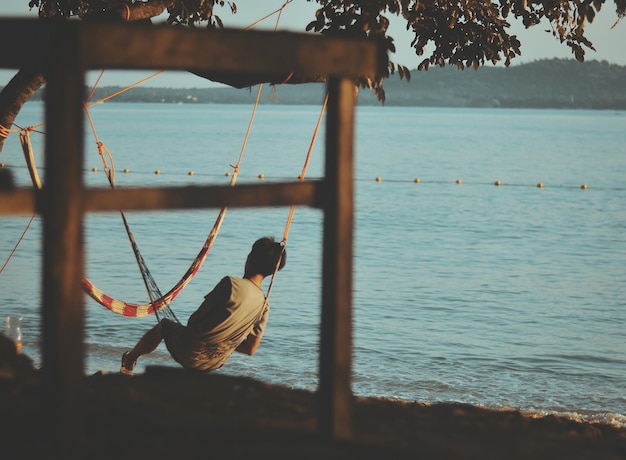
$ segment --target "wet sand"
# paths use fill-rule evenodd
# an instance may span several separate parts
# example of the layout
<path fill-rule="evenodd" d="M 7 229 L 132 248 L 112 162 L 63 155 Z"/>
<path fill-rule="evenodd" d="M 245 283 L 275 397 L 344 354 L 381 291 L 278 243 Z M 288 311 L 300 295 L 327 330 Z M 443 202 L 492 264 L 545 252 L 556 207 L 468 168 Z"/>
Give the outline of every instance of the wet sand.
<path fill-rule="evenodd" d="M 78 455 L 84 459 L 167 458 L 291 458 L 295 459 L 384 458 L 449 459 L 599 459 L 624 460 L 626 456 L 626 430 L 607 425 L 583 423 L 553 416 L 538 418 L 527 417 L 516 411 L 497 411 L 457 404 L 427 405 L 380 398 L 354 398 L 352 436 L 349 441 L 331 441 L 323 439 L 317 434 L 317 402 L 315 393 L 217 373 L 198 375 L 178 368 L 148 368 L 145 373 L 130 377 L 116 374 L 85 376 L 84 395 L 76 397 L 82 408 L 81 433 L 77 433 L 76 446 L 82 438 L 85 442 Z M 37 428 L 41 419 L 41 390 L 39 372 L 23 377 L 0 376 L 0 435 L 2 459 L 42 458 L 46 453 Z"/>

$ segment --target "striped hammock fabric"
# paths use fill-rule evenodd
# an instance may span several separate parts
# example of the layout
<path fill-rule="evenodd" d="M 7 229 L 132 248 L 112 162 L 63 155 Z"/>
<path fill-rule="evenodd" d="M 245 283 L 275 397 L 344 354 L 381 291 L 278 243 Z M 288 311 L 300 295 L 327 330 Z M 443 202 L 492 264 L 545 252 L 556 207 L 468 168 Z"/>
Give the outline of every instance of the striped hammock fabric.
<path fill-rule="evenodd" d="M 87 278 L 83 276 L 82 283 L 84 291 L 94 300 L 114 313 L 128 317 L 142 317 L 153 314 L 159 315 L 176 319 L 172 312 L 164 312 L 169 309 L 169 304 L 185 287 L 197 273 L 206 259 L 223 222 L 226 212 L 226 208 L 222 208 L 216 219 L 214 225 L 200 251 L 184 275 L 166 294 L 162 295 L 156 286 L 135 244 L 131 233 L 131 242 L 144 276 L 144 280 L 151 294 L 151 302 L 142 304 L 132 303 L 116 299 L 108 295 L 98 288 Z"/>

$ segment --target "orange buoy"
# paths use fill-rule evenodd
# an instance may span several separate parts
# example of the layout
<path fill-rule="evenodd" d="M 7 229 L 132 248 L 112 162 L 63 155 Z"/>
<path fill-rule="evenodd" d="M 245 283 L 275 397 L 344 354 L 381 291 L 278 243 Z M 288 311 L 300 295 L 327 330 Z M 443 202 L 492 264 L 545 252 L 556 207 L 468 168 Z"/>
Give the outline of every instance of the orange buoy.
<path fill-rule="evenodd" d="M 584 190 L 586 190 L 588 188 L 587 184 L 582 184 L 580 188 Z"/>
<path fill-rule="evenodd" d="M 414 183 L 420 183 L 421 181 L 421 179 L 419 178 L 415 178 L 414 181 Z"/>
<path fill-rule="evenodd" d="M 500 186 L 501 185 L 501 181 L 497 180 L 494 182 L 495 187 L 496 186 Z"/>
<path fill-rule="evenodd" d="M 541 182 L 540 182 L 537 184 L 537 188 L 543 188 L 544 184 Z"/>

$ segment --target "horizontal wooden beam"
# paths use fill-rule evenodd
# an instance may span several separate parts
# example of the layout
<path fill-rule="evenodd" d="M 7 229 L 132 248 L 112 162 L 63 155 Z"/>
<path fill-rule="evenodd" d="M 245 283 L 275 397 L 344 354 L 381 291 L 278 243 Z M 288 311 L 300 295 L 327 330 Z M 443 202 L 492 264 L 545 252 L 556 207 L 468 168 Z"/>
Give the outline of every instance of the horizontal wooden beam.
<path fill-rule="evenodd" d="M 49 50 L 60 31 L 73 33 L 80 46 L 81 66 L 87 69 L 159 69 L 207 71 L 238 74 L 262 74 L 270 78 L 284 78 L 292 72 L 309 75 L 339 75 L 349 78 L 379 75 L 387 64 L 384 48 L 373 40 L 324 37 L 320 35 L 305 33 L 258 31 L 248 31 L 233 29 L 213 30 L 126 23 L 93 23 L 81 21 L 2 19 L 0 23 L 0 42 L 12 44 L 3 51 L 0 68 L 19 68 L 26 64 L 46 61 L 50 55 Z"/>
<path fill-rule="evenodd" d="M 32 214 L 36 212 L 36 195 L 38 192 L 31 188 L 17 188 L 9 190 L 5 189 L 0 190 L 0 215 L 21 215 Z"/>
<path fill-rule="evenodd" d="M 111 189 L 88 188 L 84 191 L 84 212 L 139 211 L 233 207 L 258 207 L 298 205 L 321 208 L 323 203 L 323 181 L 309 181 L 271 184 L 256 184 L 232 186 L 205 186 Z M 45 199 L 45 190 L 40 192 L 29 188 L 17 188 L 9 191 L 0 191 L 0 215 L 26 215 L 41 211 Z"/>

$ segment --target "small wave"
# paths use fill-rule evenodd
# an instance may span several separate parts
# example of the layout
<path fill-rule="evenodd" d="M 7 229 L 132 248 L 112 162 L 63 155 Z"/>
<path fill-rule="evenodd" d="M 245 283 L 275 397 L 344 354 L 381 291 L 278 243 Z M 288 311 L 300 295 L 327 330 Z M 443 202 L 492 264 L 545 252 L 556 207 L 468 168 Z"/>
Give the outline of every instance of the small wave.
<path fill-rule="evenodd" d="M 616 427 L 622 429 L 626 428 L 626 415 L 617 413 L 605 412 L 591 412 L 587 413 L 556 410 L 519 410 L 524 415 L 533 418 L 542 418 L 548 416 L 554 416 L 569 419 L 578 422 L 604 424 Z"/>

